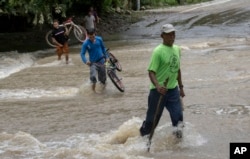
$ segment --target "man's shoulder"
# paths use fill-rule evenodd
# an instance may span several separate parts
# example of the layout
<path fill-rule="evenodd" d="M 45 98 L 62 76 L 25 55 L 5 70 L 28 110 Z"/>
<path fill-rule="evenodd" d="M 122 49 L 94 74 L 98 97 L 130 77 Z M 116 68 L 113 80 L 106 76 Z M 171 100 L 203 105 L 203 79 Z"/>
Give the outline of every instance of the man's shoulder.
<path fill-rule="evenodd" d="M 182 48 L 178 45 L 173 45 L 173 47 L 175 51 L 180 53 L 181 49 Z"/>
<path fill-rule="evenodd" d="M 162 44 L 158 44 L 160 45 L 156 46 L 154 50 L 166 50 L 166 48 L 171 49 L 179 49 L 180 47 L 179 46 L 174 44 L 174 45 L 171 46 L 173 47 L 169 47 Z"/>
<path fill-rule="evenodd" d="M 53 28 L 52 33 L 53 34 L 55 34 L 61 31 L 62 30 L 59 26 L 59 28 Z"/>
<path fill-rule="evenodd" d="M 167 51 L 174 50 L 174 51 L 178 51 L 179 52 L 180 51 L 180 47 L 178 45 L 174 45 L 171 47 L 166 47 L 165 45 L 161 44 L 160 44 L 154 48 L 153 53 L 154 54 L 163 54 Z"/>
<path fill-rule="evenodd" d="M 87 47 L 85 46 L 89 45 L 90 41 L 89 39 L 86 39 L 82 44 L 83 47 Z"/>
<path fill-rule="evenodd" d="M 164 49 L 164 45 L 162 44 L 157 45 L 154 49 L 153 52 L 157 52 L 163 49 Z"/>
<path fill-rule="evenodd" d="M 52 32 L 54 32 L 58 31 L 59 28 L 54 28 L 53 27 Z"/>
<path fill-rule="evenodd" d="M 95 36 L 96 39 L 99 40 L 103 41 L 102 37 L 100 36 Z"/>
<path fill-rule="evenodd" d="M 180 46 L 175 44 L 172 46 L 175 48 L 180 48 Z"/>
<path fill-rule="evenodd" d="M 58 28 L 54 28 L 54 30 L 55 32 L 65 30 L 65 27 L 63 26 L 59 26 Z"/>
<path fill-rule="evenodd" d="M 84 18 L 84 20 L 88 20 L 91 19 L 90 16 L 86 15 Z"/>

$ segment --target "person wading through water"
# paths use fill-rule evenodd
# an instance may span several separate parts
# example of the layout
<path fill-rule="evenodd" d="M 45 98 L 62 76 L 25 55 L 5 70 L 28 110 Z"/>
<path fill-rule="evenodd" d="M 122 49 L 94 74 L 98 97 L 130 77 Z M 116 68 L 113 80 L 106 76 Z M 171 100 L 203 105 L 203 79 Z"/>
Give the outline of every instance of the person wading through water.
<path fill-rule="evenodd" d="M 150 81 L 151 81 L 149 94 L 148 99 L 148 108 L 146 114 L 146 119 L 144 120 L 140 129 L 141 137 L 149 134 L 154 130 L 158 123 L 162 115 L 164 107 L 168 110 L 172 123 L 173 129 L 173 134 L 178 138 L 182 138 L 182 129 L 178 129 L 183 127 L 183 115 L 180 97 L 184 97 L 185 95 L 182 82 L 180 64 L 180 46 L 174 45 L 175 37 L 175 29 L 172 24 L 164 24 L 161 29 L 161 38 L 163 39 L 163 43 L 158 45 L 153 51 L 150 62 L 148 68 L 148 73 Z M 156 113 L 157 107 L 159 107 L 157 112 Z"/>

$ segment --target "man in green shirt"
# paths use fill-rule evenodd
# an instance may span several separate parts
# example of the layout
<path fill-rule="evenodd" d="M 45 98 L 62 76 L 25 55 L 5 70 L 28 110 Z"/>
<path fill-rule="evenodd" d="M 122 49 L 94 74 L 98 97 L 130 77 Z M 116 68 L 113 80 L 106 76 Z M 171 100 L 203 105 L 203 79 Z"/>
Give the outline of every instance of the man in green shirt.
<path fill-rule="evenodd" d="M 183 127 L 183 116 L 180 98 L 186 96 L 183 90 L 183 86 L 181 77 L 180 62 L 180 46 L 174 45 L 175 37 L 175 29 L 172 24 L 164 24 L 161 29 L 161 38 L 163 39 L 163 43 L 157 46 L 153 51 L 150 62 L 148 68 L 149 77 L 151 82 L 150 86 L 150 90 L 148 98 L 148 109 L 146 114 L 146 118 L 141 127 L 140 132 L 142 136 L 150 134 L 151 130 L 156 127 L 161 117 L 164 107 L 169 111 L 170 116 L 172 124 L 174 128 L 173 134 L 180 138 L 182 137 L 182 129 L 179 129 L 179 127 Z M 177 88 L 179 84 L 179 89 Z"/>

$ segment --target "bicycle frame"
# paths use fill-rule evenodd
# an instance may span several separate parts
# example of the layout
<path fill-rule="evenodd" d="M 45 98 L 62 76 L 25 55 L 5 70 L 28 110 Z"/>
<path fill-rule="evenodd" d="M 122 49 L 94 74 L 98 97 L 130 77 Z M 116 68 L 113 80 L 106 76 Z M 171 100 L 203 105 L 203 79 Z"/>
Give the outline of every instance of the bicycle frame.
<path fill-rule="evenodd" d="M 117 73 L 116 75 L 116 70 L 121 71 L 121 66 L 118 60 L 113 54 L 108 51 L 110 49 L 106 49 L 106 54 L 110 55 L 109 56 L 109 61 L 107 61 L 105 66 L 103 66 L 107 68 L 106 69 L 107 74 L 112 82 L 115 86 L 120 92 L 124 92 L 125 90 L 125 88 L 122 82 L 122 79 L 118 77 Z M 104 58 L 105 58 L 105 56 L 101 57 Z M 93 64 L 97 64 L 97 65 L 99 64 L 95 63 Z"/>
<path fill-rule="evenodd" d="M 125 88 L 122 82 L 122 79 L 117 76 L 116 71 L 116 70 L 121 71 L 122 69 L 120 64 L 118 60 L 113 54 L 108 51 L 110 49 L 107 49 L 106 52 L 109 56 L 109 59 L 108 64 L 106 68 L 107 69 L 107 73 L 112 82 L 116 87 L 119 91 L 124 92 L 125 90 Z"/>
<path fill-rule="evenodd" d="M 108 76 L 117 89 L 121 92 L 124 92 L 125 90 L 125 88 L 122 82 L 122 79 L 118 77 L 118 75 L 116 73 L 116 65 L 109 61 L 105 64 L 105 65 L 97 63 L 92 63 L 92 64 L 97 66 L 100 67 L 104 67 L 106 68 L 106 72 Z"/>
<path fill-rule="evenodd" d="M 69 36 L 71 33 L 72 30 L 74 34 L 74 35 L 77 40 L 77 41 L 81 42 L 81 43 L 85 41 L 87 37 L 87 33 L 86 29 L 82 26 L 78 25 L 73 22 L 72 17 L 69 18 L 61 24 L 58 26 L 64 26 L 69 27 L 67 26 L 72 26 L 72 29 L 69 30 Z M 52 30 L 51 30 L 47 32 L 45 36 L 45 39 L 48 45 L 50 45 L 52 47 L 56 47 L 56 46 L 51 39 L 51 36 Z"/>
<path fill-rule="evenodd" d="M 120 92 L 124 92 L 125 90 L 125 88 L 122 82 L 122 79 L 117 76 L 116 71 L 117 68 L 116 67 L 114 63 L 113 65 L 110 61 L 109 64 L 106 69 L 107 69 L 107 73 L 110 79 L 115 86 Z"/>
<path fill-rule="evenodd" d="M 109 61 L 108 64 L 109 65 L 106 65 L 107 72 L 108 71 L 112 71 L 116 72 L 116 66 L 114 64 Z"/>
<path fill-rule="evenodd" d="M 63 24 L 58 25 L 60 26 L 67 26 L 71 25 L 71 26 L 75 27 L 76 25 L 73 21 L 71 17 L 69 18 L 65 21 L 64 20 Z"/>
<path fill-rule="evenodd" d="M 109 49 L 106 49 L 106 54 L 108 54 L 110 61 L 115 68 L 116 70 L 121 71 L 122 71 L 122 68 L 118 60 L 113 54 L 109 52 Z"/>

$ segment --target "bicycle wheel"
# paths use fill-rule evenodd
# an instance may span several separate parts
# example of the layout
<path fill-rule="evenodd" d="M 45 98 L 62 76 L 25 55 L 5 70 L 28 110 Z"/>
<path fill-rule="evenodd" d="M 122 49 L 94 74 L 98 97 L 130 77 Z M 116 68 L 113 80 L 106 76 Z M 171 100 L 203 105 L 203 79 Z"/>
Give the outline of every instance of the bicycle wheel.
<path fill-rule="evenodd" d="M 52 39 L 52 35 L 51 37 L 52 33 L 52 30 L 51 30 L 47 32 L 45 36 L 45 39 L 48 45 L 50 45 L 51 47 L 55 47 L 57 46 L 53 43 Z"/>
<path fill-rule="evenodd" d="M 108 75 L 112 82 L 120 92 L 124 92 L 125 90 L 125 88 L 121 80 L 122 79 L 119 79 L 117 75 L 116 75 L 114 71 L 110 70 L 108 70 Z"/>
<path fill-rule="evenodd" d="M 110 63 L 111 62 L 114 66 L 115 64 L 115 66 L 118 71 L 122 71 L 122 67 L 118 60 L 113 54 L 109 52 Z"/>
<path fill-rule="evenodd" d="M 85 28 L 79 25 L 75 25 L 73 31 L 76 38 L 79 42 L 84 42 L 86 40 L 87 36 L 87 32 Z"/>

